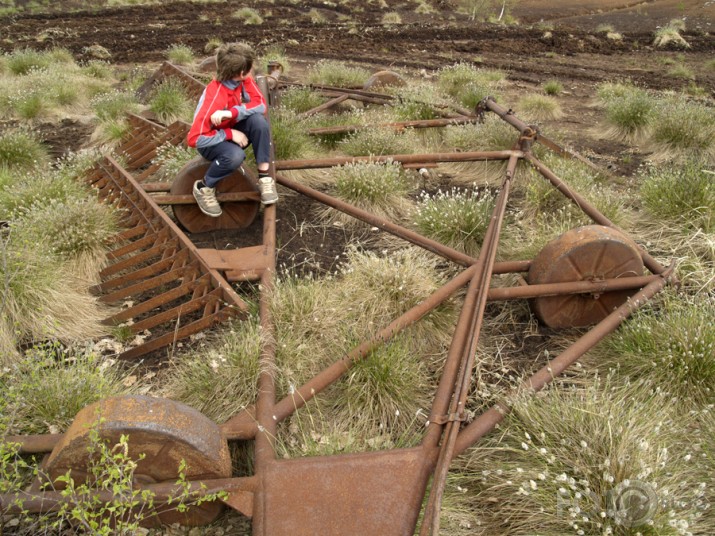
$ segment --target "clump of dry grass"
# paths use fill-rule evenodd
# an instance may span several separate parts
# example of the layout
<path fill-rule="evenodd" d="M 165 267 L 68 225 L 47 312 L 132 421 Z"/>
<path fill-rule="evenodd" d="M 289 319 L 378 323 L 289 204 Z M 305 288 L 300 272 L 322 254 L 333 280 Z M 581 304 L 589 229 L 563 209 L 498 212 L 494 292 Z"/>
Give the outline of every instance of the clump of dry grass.
<path fill-rule="evenodd" d="M 361 87 L 370 76 L 370 71 L 364 68 L 350 66 L 342 62 L 331 60 L 321 60 L 310 68 L 307 77 L 308 83 L 325 85 L 337 87 Z"/>
<path fill-rule="evenodd" d="M 652 124 L 651 132 L 645 144 L 646 148 L 653 153 L 651 157 L 656 162 L 664 162 L 675 159 L 682 161 L 690 159 L 698 159 L 711 163 L 715 162 L 715 110 L 703 104 L 677 99 L 666 98 L 659 101 Z"/>
<path fill-rule="evenodd" d="M 244 321 L 234 323 L 226 330 L 209 341 L 206 345 L 191 352 L 175 362 L 168 374 L 167 381 L 162 390 L 165 396 L 184 403 L 196 409 L 216 422 L 222 423 L 256 401 L 257 389 L 258 367 L 262 338 L 259 324 L 256 318 L 251 318 Z"/>
<path fill-rule="evenodd" d="M 653 44 L 658 47 L 672 46 L 678 48 L 690 48 L 690 44 L 683 38 L 680 32 L 685 31 L 685 21 L 681 19 L 673 19 L 665 26 L 660 28 L 655 32 L 655 36 Z"/>
<path fill-rule="evenodd" d="M 406 196 L 412 188 L 410 181 L 405 171 L 399 163 L 388 162 L 386 163 L 363 163 L 347 164 L 332 170 L 335 177 L 334 189 L 337 197 L 357 207 L 368 211 L 376 215 L 394 220 L 402 218 L 409 209 L 411 204 Z M 341 212 L 325 207 L 320 212 L 321 219 L 330 223 L 339 222 L 343 225 L 352 226 L 360 226 L 361 222 Z"/>
<path fill-rule="evenodd" d="M 539 121 L 546 120 L 554 120 L 563 117 L 563 112 L 557 100 L 550 96 L 538 95 L 528 95 L 519 100 L 519 114 L 522 119 Z"/>
<path fill-rule="evenodd" d="M 618 386 L 610 380 L 596 380 L 593 384 L 571 389 L 552 389 L 534 398 L 528 393 L 513 400 L 512 409 L 497 434 L 493 434 L 471 449 L 453 478 L 462 491 L 462 500 L 479 520 L 479 526 L 473 528 L 475 534 L 557 535 L 566 534 L 629 534 L 639 532 L 676 533 L 679 528 L 705 533 L 712 531 L 712 519 L 702 515 L 701 505 L 705 492 L 698 469 L 690 459 L 696 455 L 693 446 L 683 443 L 684 422 L 669 409 L 668 397 L 655 392 Z M 638 506 L 628 500 L 636 493 L 648 501 Z"/>

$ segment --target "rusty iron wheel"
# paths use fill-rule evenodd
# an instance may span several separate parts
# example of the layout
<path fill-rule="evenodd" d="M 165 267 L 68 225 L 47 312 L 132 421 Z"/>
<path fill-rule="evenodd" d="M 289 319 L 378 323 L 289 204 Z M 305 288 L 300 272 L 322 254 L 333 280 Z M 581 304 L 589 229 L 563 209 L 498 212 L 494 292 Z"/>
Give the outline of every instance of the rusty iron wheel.
<path fill-rule="evenodd" d="M 179 475 L 179 467 L 182 461 L 186 464 L 185 481 L 231 477 L 232 467 L 228 444 L 217 425 L 207 417 L 192 408 L 171 400 L 144 396 L 121 396 L 106 399 L 83 408 L 45 462 L 44 470 L 51 482 L 70 471 L 75 482 L 83 482 L 87 478 L 90 459 L 89 448 L 92 430 L 97 430 L 99 438 L 111 446 L 118 444 L 122 435 L 128 436 L 128 455 L 139 464 L 133 478 L 135 484 L 175 483 Z M 175 523 L 197 526 L 213 522 L 224 509 L 220 500 L 190 507 L 186 512 L 180 512 L 173 507 L 158 507 L 155 515 L 148 516 L 141 524 L 151 527 Z"/>
<path fill-rule="evenodd" d="M 180 205 L 175 205 L 173 209 L 175 217 L 185 230 L 191 233 L 207 232 L 216 230 L 245 228 L 253 222 L 259 212 L 260 204 L 258 200 L 236 202 L 227 202 L 221 203 L 223 214 L 217 218 L 211 217 L 202 213 L 196 204 Z M 203 179 L 210 162 L 201 157 L 196 157 L 187 163 L 178 173 L 169 192 L 173 195 L 192 195 L 194 182 Z M 237 170 L 231 175 L 220 181 L 217 187 L 217 193 L 238 192 L 257 192 L 257 182 L 243 166 Z"/>
<path fill-rule="evenodd" d="M 596 225 L 591 225 L 573 229 L 563 234 L 545 246 L 533 261 L 528 274 L 528 284 L 543 284 L 582 281 L 596 281 L 613 278 L 643 276 L 644 266 L 637 246 L 632 240 L 612 228 Z M 599 294 L 581 294 L 541 297 L 531 300 L 532 310 L 543 323 L 552 328 L 582 327 L 597 323 L 626 301 L 638 289 L 621 291 L 612 291 Z"/>

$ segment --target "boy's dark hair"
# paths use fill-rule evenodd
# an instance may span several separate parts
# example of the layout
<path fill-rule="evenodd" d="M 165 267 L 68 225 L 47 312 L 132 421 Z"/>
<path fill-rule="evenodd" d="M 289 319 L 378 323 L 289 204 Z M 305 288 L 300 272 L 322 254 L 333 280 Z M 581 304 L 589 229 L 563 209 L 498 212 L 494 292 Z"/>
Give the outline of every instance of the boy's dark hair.
<path fill-rule="evenodd" d="M 220 81 L 227 80 L 239 75 L 246 73 L 252 68 L 255 58 L 255 54 L 250 46 L 243 43 L 229 43 L 220 46 L 216 52 L 217 78 Z"/>

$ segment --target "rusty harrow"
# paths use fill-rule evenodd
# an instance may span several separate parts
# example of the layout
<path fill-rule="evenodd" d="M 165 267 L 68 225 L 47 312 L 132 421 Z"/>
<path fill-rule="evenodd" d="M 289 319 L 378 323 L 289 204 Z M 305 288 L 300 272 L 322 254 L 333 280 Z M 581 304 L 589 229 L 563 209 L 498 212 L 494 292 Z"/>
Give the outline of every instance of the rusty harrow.
<path fill-rule="evenodd" d="M 138 468 L 137 485 L 154 492 L 156 505 L 172 496 L 179 460 L 188 460 L 190 487 L 197 495 L 225 490 L 224 504 L 252 518 L 254 536 L 309 535 L 414 535 L 422 511 L 421 536 L 438 533 L 442 493 L 450 463 L 503 420 L 509 409 L 510 395 L 470 422 L 466 421 L 466 404 L 486 303 L 493 300 L 530 299 L 538 319 L 551 327 L 594 326 L 520 386 L 536 393 L 557 377 L 671 281 L 673 269 L 662 266 L 536 158 L 530 148 L 539 142 L 562 154 L 570 154 L 488 98 L 474 115 L 444 118 L 448 121 L 474 121 L 483 113 L 495 113 L 518 131 L 514 148 L 506 151 L 400 155 L 273 162 L 273 169 L 280 184 L 446 258 L 464 269 L 428 298 L 374 333 L 282 400 L 276 400 L 273 324 L 265 293 L 273 288 L 276 205 L 263 210 L 263 244 L 233 251 L 198 250 L 158 204 L 170 203 L 181 226 L 202 231 L 212 228 L 239 228 L 249 224 L 258 211 L 253 179 L 242 170 L 223 198 L 236 214 L 225 221 L 203 222 L 187 199 L 187 186 L 201 170 L 199 161 L 188 164 L 169 188 L 149 182 L 154 168 L 149 164 L 160 143 L 180 143 L 186 125 L 159 126 L 134 116 L 137 135 L 121 146 L 126 165 L 107 157 L 88 178 L 104 199 L 125 211 L 124 226 L 97 290 L 107 302 L 136 301 L 110 318 L 109 323 L 133 319 L 135 332 L 166 326 L 140 346 L 122 355 L 133 359 L 226 319 L 246 313 L 246 305 L 228 283 L 235 280 L 256 279 L 261 283 L 260 320 L 263 333 L 258 395 L 255 403 L 219 426 L 190 408 L 170 400 L 135 396 L 107 399 L 82 410 L 66 434 L 7 438 L 20 444 L 24 452 L 49 452 L 42 469 L 51 478 L 70 470 L 79 478 L 86 463 L 87 426 L 101 411 L 101 435 L 112 442 L 128 433 L 132 454 L 146 453 Z M 420 446 L 364 453 L 282 460 L 275 457 L 276 426 L 345 374 L 355 364 L 465 287 L 465 298 L 435 395 L 423 440 Z M 283 170 L 324 168 L 365 160 L 395 160 L 406 166 L 434 166 L 440 162 L 506 160 L 507 167 L 479 256 L 475 258 L 279 174 Z M 533 261 L 495 262 L 514 172 L 521 161 L 528 163 L 591 218 L 595 224 L 575 229 L 552 241 Z M 63 500 L 59 493 L 34 490 L 16 496 L 0 496 L 0 503 L 15 512 L 14 499 L 22 498 L 25 512 L 51 511 Z M 232 478 L 227 441 L 250 440 L 254 442 L 254 475 Z M 151 520 L 198 525 L 212 521 L 221 511 L 222 503 L 207 503 L 183 513 L 162 514 Z M 521 286 L 491 289 L 492 274 L 525 273 Z M 329 89 L 325 109 L 354 96 L 388 100 L 352 90 L 336 96 L 337 89 Z"/>

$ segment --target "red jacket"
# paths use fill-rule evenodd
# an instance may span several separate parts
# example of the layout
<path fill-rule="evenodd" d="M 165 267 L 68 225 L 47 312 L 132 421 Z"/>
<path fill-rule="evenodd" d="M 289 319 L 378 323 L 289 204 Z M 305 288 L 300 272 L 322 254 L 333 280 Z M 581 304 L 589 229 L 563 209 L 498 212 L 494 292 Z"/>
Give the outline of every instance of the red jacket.
<path fill-rule="evenodd" d="M 198 103 L 191 128 L 187 136 L 187 142 L 190 147 L 206 147 L 232 139 L 231 128 L 240 121 L 256 113 L 265 113 L 266 109 L 265 100 L 256 83 L 251 76 L 240 82 L 235 82 L 230 80 L 221 82 L 214 80 L 207 85 Z M 212 124 L 210 118 L 213 113 L 219 110 L 231 110 L 232 117 L 226 120 L 217 127 Z M 231 89 L 233 83 L 237 84 L 236 89 Z"/>

